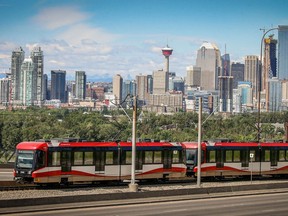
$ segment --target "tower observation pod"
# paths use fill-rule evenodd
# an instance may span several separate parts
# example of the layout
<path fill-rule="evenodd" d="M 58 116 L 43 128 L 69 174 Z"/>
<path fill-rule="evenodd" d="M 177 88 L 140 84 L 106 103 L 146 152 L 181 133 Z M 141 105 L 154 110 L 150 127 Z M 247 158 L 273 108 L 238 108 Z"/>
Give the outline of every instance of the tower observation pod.
<path fill-rule="evenodd" d="M 173 49 L 171 48 L 167 45 L 165 48 L 162 48 L 162 53 L 165 57 L 166 61 L 166 72 L 169 72 L 169 56 L 172 55 Z"/>

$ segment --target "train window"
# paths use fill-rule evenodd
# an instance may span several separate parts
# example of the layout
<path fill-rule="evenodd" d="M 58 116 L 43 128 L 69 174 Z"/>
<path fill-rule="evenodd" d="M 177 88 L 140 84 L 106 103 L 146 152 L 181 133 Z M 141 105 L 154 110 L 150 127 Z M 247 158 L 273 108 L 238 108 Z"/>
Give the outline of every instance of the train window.
<path fill-rule="evenodd" d="M 286 150 L 286 155 L 285 158 L 287 162 L 288 160 L 288 150 Z"/>
<path fill-rule="evenodd" d="M 265 150 L 264 159 L 265 162 L 269 162 L 270 160 L 270 150 Z"/>
<path fill-rule="evenodd" d="M 162 163 L 162 152 L 160 151 L 154 151 L 154 161 L 152 162 L 157 163 Z"/>
<path fill-rule="evenodd" d="M 241 161 L 240 156 L 240 150 L 234 150 L 233 159 L 234 162 L 240 162 Z"/>
<path fill-rule="evenodd" d="M 60 152 L 52 152 L 52 161 L 51 165 L 54 166 L 60 166 Z"/>
<path fill-rule="evenodd" d="M 87 165 L 93 165 L 93 152 L 84 152 L 84 164 Z"/>
<path fill-rule="evenodd" d="M 74 161 L 73 165 L 83 165 L 83 152 L 74 152 Z"/>
<path fill-rule="evenodd" d="M 285 150 L 279 150 L 279 161 L 285 161 Z"/>
<path fill-rule="evenodd" d="M 217 162 L 216 161 L 216 154 L 215 150 L 210 150 L 212 151 L 208 151 L 208 156 L 207 161 L 211 163 Z"/>
<path fill-rule="evenodd" d="M 106 154 L 105 164 L 110 165 L 114 164 L 113 163 L 113 152 L 111 151 L 107 151 Z"/>
<path fill-rule="evenodd" d="M 45 153 L 42 151 L 38 151 L 40 150 L 36 151 L 37 160 L 37 164 L 36 168 L 41 168 L 45 166 Z"/>
<path fill-rule="evenodd" d="M 180 161 L 180 154 L 178 150 L 174 150 L 173 152 L 172 163 L 179 163 Z"/>
<path fill-rule="evenodd" d="M 145 163 L 153 163 L 153 151 L 145 151 L 145 158 L 144 156 Z"/>
<path fill-rule="evenodd" d="M 225 157 L 225 162 L 232 162 L 232 150 L 226 150 L 225 153 L 226 154 Z"/>
<path fill-rule="evenodd" d="M 125 154 L 125 164 L 132 164 L 132 151 L 126 151 Z"/>

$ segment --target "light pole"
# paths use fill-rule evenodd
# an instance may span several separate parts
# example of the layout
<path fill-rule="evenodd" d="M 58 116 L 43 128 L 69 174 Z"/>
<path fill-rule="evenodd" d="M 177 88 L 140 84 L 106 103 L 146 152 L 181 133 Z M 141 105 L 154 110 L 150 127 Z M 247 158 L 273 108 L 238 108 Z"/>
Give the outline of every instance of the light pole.
<path fill-rule="evenodd" d="M 273 31 L 271 30 L 276 30 L 279 28 L 275 27 L 277 28 L 272 28 L 267 30 L 266 32 L 265 29 L 261 40 L 260 61 L 258 62 L 260 62 L 258 72 L 258 107 L 257 128 L 258 132 L 257 137 L 257 141 L 259 144 L 260 140 L 260 113 L 261 105 L 260 107 L 261 99 L 261 94 L 262 84 L 261 80 L 262 76 L 262 58 L 263 42 L 264 38 L 268 32 Z"/>

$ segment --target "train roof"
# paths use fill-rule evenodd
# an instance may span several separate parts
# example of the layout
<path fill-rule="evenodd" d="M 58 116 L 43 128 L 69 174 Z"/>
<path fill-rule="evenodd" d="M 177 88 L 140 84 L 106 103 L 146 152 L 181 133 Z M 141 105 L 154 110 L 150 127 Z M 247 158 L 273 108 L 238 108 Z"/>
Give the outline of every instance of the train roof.
<path fill-rule="evenodd" d="M 117 142 L 60 142 L 58 146 L 61 147 L 73 147 L 71 148 L 76 147 L 118 147 L 118 146 Z"/>
<path fill-rule="evenodd" d="M 35 150 L 39 149 L 42 150 L 46 150 L 48 146 L 47 142 L 36 142 L 26 141 L 28 142 L 23 142 L 19 143 L 16 147 L 17 150 Z"/>
<path fill-rule="evenodd" d="M 221 146 L 226 147 L 288 147 L 288 143 L 284 143 L 276 142 L 278 143 L 272 142 L 266 143 L 260 142 L 262 143 L 254 142 L 216 142 L 214 143 L 209 143 L 208 146 L 212 146 L 219 147 Z"/>
<path fill-rule="evenodd" d="M 181 147 L 181 145 L 179 143 L 175 142 L 137 142 L 136 145 L 138 147 Z M 132 146 L 132 142 L 120 142 L 120 146 L 123 147 L 128 147 Z"/>

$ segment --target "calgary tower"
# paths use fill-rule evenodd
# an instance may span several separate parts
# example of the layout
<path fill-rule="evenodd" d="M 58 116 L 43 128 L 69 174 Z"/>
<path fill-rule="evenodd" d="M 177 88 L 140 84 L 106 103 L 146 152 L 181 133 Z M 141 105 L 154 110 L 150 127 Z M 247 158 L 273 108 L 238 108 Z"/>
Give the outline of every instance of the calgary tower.
<path fill-rule="evenodd" d="M 172 53 L 173 51 L 172 47 L 171 49 L 168 45 L 166 47 L 162 48 L 162 53 L 165 57 L 166 61 L 166 72 L 169 72 L 169 57 Z"/>

